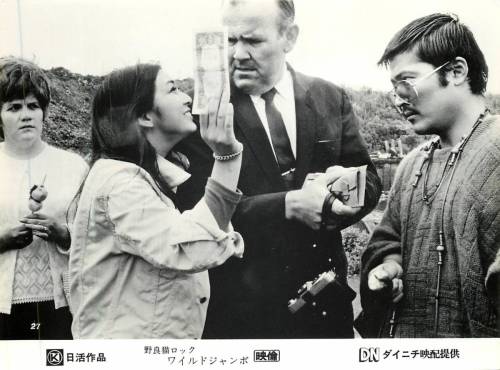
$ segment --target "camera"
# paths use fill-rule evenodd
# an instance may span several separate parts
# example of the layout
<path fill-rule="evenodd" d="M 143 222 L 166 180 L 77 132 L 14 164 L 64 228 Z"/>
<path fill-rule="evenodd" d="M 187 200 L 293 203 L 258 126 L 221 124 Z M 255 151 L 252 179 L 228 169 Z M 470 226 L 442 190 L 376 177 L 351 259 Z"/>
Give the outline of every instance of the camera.
<path fill-rule="evenodd" d="M 319 295 L 327 286 L 334 283 L 336 278 L 336 274 L 332 270 L 320 273 L 315 280 L 306 282 L 298 291 L 298 298 L 290 299 L 288 303 L 288 308 L 291 313 L 295 313 L 298 311 L 309 302 L 314 306 L 316 306 L 315 297 Z"/>

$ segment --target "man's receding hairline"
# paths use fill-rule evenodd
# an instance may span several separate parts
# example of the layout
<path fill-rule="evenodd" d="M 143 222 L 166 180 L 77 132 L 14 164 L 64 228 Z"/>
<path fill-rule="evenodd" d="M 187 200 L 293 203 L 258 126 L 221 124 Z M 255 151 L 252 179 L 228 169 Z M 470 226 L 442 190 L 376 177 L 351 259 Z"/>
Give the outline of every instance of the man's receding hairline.
<path fill-rule="evenodd" d="M 279 32 L 283 27 L 293 23 L 293 19 L 286 18 L 283 13 L 278 3 L 278 0 L 222 0 L 222 16 L 223 24 L 228 17 L 227 17 L 226 13 L 229 8 L 237 8 L 243 6 L 247 4 L 256 4 L 261 3 L 270 4 L 274 4 L 274 9 L 275 13 L 274 15 Z M 261 15 L 269 15 L 264 13 Z"/>

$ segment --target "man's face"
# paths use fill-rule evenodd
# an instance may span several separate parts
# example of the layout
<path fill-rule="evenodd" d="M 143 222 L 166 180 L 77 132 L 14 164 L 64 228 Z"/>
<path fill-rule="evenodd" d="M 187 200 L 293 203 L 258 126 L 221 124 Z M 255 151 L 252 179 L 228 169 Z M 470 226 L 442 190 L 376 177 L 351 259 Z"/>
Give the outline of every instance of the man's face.
<path fill-rule="evenodd" d="M 231 77 L 235 86 L 247 94 L 259 95 L 271 89 L 280 78 L 284 70 L 286 53 L 293 47 L 293 42 L 287 40 L 286 32 L 280 33 L 278 25 L 279 17 L 279 10 L 275 1 L 248 1 L 235 6 L 227 5 L 223 15 L 223 23 L 228 27 L 229 37 L 229 61 Z"/>
<path fill-rule="evenodd" d="M 455 120 L 457 112 L 456 102 L 450 85 L 446 86 L 442 86 L 440 82 L 438 73 L 434 73 L 427 78 L 418 82 L 416 89 L 418 92 L 418 97 L 405 102 L 397 97 L 395 103 L 401 110 L 403 115 L 412 125 L 415 132 L 422 135 L 431 134 L 435 134 L 440 135 L 447 132 Z M 433 65 L 422 61 L 417 57 L 414 51 L 409 51 L 398 55 L 391 61 L 390 66 L 391 80 L 393 84 L 398 81 L 404 80 L 415 81 L 427 75 L 435 69 Z"/>
<path fill-rule="evenodd" d="M 37 99 L 33 94 L 30 94 L 23 99 L 16 99 L 8 101 L 2 103 L 0 114 L 1 119 L 0 122 L 3 127 L 5 141 L 17 146 L 19 145 L 24 146 L 32 144 L 35 140 L 41 140 L 43 120 L 43 111 Z"/>
<path fill-rule="evenodd" d="M 179 90 L 173 80 L 161 69 L 158 73 L 155 84 L 154 106 L 152 112 L 152 117 L 154 125 L 153 129 L 162 134 L 172 137 L 178 137 L 182 138 L 195 131 L 196 126 L 192 119 L 191 110 L 191 98 L 187 95 Z"/>

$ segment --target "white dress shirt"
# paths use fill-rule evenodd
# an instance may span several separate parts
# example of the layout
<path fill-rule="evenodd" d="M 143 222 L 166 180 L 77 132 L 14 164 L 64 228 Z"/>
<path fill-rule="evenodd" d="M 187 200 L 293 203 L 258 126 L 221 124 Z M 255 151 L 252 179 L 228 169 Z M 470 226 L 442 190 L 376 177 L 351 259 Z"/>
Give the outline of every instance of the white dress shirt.
<path fill-rule="evenodd" d="M 281 113 L 283 120 L 289 139 L 294 156 L 296 157 L 296 135 L 296 125 L 295 102 L 293 84 L 293 80 L 289 70 L 286 69 L 281 79 L 274 86 L 277 92 L 274 97 L 274 103 L 279 112 Z M 260 95 L 252 95 L 250 96 L 266 132 L 274 154 L 274 148 L 272 144 L 271 136 L 265 109 L 265 102 Z"/>

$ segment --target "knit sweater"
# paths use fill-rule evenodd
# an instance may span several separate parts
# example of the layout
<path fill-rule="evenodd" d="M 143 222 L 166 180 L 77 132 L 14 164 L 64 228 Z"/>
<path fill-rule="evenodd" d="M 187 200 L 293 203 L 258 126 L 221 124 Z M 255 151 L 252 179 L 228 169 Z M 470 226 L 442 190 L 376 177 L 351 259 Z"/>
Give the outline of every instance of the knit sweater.
<path fill-rule="evenodd" d="M 0 228 L 8 229 L 19 224 L 19 220 L 31 212 L 28 206 L 30 190 L 33 185 L 39 185 L 45 180 L 44 184 L 48 194 L 40 213 L 49 215 L 62 224 L 66 224 L 66 211 L 72 199 L 76 193 L 89 167 L 79 155 L 44 144 L 44 149 L 36 156 L 28 160 L 13 157 L 5 150 L 4 143 L 0 143 L 0 223 Z M 12 249 L 0 254 L 0 313 L 10 314 L 12 304 L 54 300 L 56 309 L 68 305 L 64 291 L 69 251 L 63 250 L 54 242 L 41 239 L 35 236 L 30 246 L 22 249 Z"/>
<path fill-rule="evenodd" d="M 456 165 L 456 169 L 448 190 L 449 169 L 441 187 L 437 187 L 452 148 L 436 149 L 429 169 L 427 161 L 423 168 L 423 174 L 414 186 L 426 152 L 420 147 L 408 154 L 399 166 L 383 218 L 374 232 L 362 257 L 361 286 L 361 301 L 365 316 L 382 315 L 387 319 L 387 313 L 392 311 L 390 300 L 381 298 L 383 294 L 370 291 L 367 286 L 368 273 L 389 254 L 401 252 L 403 264 L 403 298 L 396 308 L 395 337 L 434 337 L 435 296 L 437 283 L 438 243 L 444 197 L 444 230 L 445 249 L 441 280 L 438 316 L 438 337 L 499 337 L 499 327 L 500 257 L 499 253 L 500 237 L 500 116 L 487 116 L 472 135 Z M 426 171 L 428 171 L 426 193 L 431 195 L 430 205 L 422 200 Z M 382 327 L 382 336 L 387 335 L 388 327 L 386 319 Z"/>

